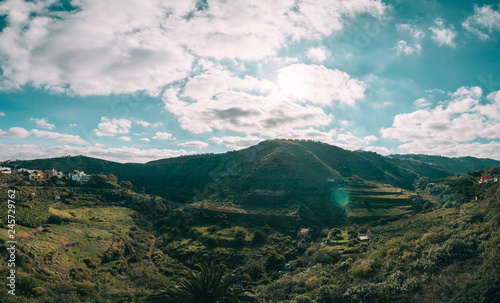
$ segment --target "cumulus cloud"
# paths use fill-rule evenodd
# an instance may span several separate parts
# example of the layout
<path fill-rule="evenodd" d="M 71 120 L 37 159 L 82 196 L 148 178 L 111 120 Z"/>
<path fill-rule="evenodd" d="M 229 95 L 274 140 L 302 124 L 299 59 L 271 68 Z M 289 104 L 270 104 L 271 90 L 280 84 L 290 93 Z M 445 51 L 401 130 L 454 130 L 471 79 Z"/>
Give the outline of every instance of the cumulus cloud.
<path fill-rule="evenodd" d="M 408 55 L 421 52 L 421 46 L 420 44 L 416 44 L 413 46 L 409 46 L 406 41 L 402 40 L 401 40 L 397 42 L 395 47 L 392 49 L 395 49 L 397 51 L 398 55 L 403 53 Z"/>
<path fill-rule="evenodd" d="M 49 123 L 47 118 L 43 118 L 39 119 L 35 118 L 30 118 L 29 122 L 35 122 L 38 127 L 51 130 L 55 127 L 55 125 Z"/>
<path fill-rule="evenodd" d="M 313 48 L 309 48 L 306 54 L 308 59 L 312 62 L 315 63 L 321 63 L 325 61 L 330 55 L 330 52 L 324 47 L 311 47 Z"/>
<path fill-rule="evenodd" d="M 439 46 L 444 46 L 446 45 L 455 48 L 456 44 L 453 40 L 457 37 L 457 33 L 453 25 L 446 27 L 444 23 L 444 20 L 440 18 L 436 18 L 434 26 L 429 27 L 429 29 L 432 33 L 431 37 L 434 41 L 438 43 Z"/>
<path fill-rule="evenodd" d="M 4 159 L 35 159 L 46 158 L 49 154 L 51 158 L 70 155 L 78 155 L 83 154 L 88 156 L 122 163 L 129 162 L 144 163 L 150 161 L 166 158 L 180 156 L 194 153 L 183 150 L 157 149 L 140 149 L 133 147 L 125 147 L 107 148 L 100 145 L 84 146 L 59 145 L 55 146 L 43 146 L 31 144 L 26 144 L 12 145 L 0 143 L 0 153 Z"/>
<path fill-rule="evenodd" d="M 129 133 L 129 130 L 132 124 L 131 120 L 125 119 L 118 119 L 114 118 L 110 119 L 107 117 L 102 117 L 101 120 L 102 122 L 98 124 L 98 128 L 93 130 L 95 135 L 100 137 L 105 136 L 114 136 L 117 134 L 124 134 Z"/>
<path fill-rule="evenodd" d="M 484 144 L 485 149 L 481 151 L 481 156 L 499 158 L 500 152 L 490 149 L 498 145 L 498 141 L 491 141 L 488 145 L 477 142 L 485 139 L 494 140 L 500 139 L 500 134 L 497 130 L 500 126 L 500 99 L 498 91 L 487 96 L 485 105 L 481 101 L 483 91 L 478 87 L 461 87 L 456 92 L 449 94 L 450 100 L 445 101 L 433 107 L 422 108 L 410 113 L 400 114 L 395 117 L 391 127 L 381 129 L 382 137 L 396 139 L 404 144 L 400 145 L 399 149 L 414 153 L 440 154 L 450 156 L 461 156 L 470 155 L 479 156 L 478 152 L 474 151 L 473 146 L 481 150 Z"/>
<path fill-rule="evenodd" d="M 83 144 L 87 142 L 82 139 L 76 135 L 62 134 L 55 132 L 33 129 L 30 132 L 25 129 L 20 127 L 11 127 L 8 131 L 4 131 L 0 129 L 0 137 L 14 138 L 17 139 L 25 138 L 31 135 L 49 140 L 53 140 L 61 143 L 68 144 Z"/>
<path fill-rule="evenodd" d="M 71 2 L 76 10 L 52 12 L 48 9 L 52 1 L 23 2 L 11 0 L 0 3 L 0 13 L 7 16 L 7 26 L 0 34 L 1 76 L 0 87 L 4 89 L 18 88 L 27 84 L 55 92 L 64 92 L 82 95 L 102 95 L 128 93 L 143 91 L 156 96 L 165 85 L 188 77 L 194 62 L 194 56 L 221 59 L 258 60 L 275 55 L 291 39 L 295 41 L 302 38 L 315 39 L 341 30 L 347 20 L 361 14 L 368 14 L 382 19 L 387 8 L 380 0 L 296 1 L 290 0 L 268 1 L 264 0 L 250 1 L 210 1 L 201 8 L 196 1 L 149 1 L 131 0 L 126 2 L 115 0 L 106 1 L 92 0 Z"/>
<path fill-rule="evenodd" d="M 259 143 L 260 142 L 266 140 L 259 137 L 255 136 L 248 135 L 244 137 L 236 136 L 232 136 L 214 137 L 210 139 L 209 140 L 219 145 L 224 145 L 235 150 L 238 150 L 246 148 Z"/>
<path fill-rule="evenodd" d="M 6 115 L 4 112 L 0 112 L 0 117 L 2 117 Z"/>
<path fill-rule="evenodd" d="M 345 72 L 330 69 L 316 65 L 293 64 L 277 71 L 277 82 L 246 76 L 242 79 L 226 70 L 213 68 L 190 79 L 183 88 L 173 87 L 166 90 L 163 96 L 164 103 L 167 110 L 177 116 L 181 127 L 192 133 L 203 133 L 226 129 L 247 134 L 257 134 L 268 137 L 274 137 L 276 133 L 285 129 L 296 129 L 327 125 L 331 122 L 333 117 L 323 111 L 322 106 L 333 106 L 340 103 L 352 105 L 359 99 L 364 98 L 364 82 L 352 78 Z"/>
<path fill-rule="evenodd" d="M 209 145 L 208 143 L 201 141 L 190 141 L 188 142 L 187 142 L 179 144 L 181 146 L 188 147 L 192 147 L 200 149 L 208 147 Z"/>
<path fill-rule="evenodd" d="M 136 121 L 134 122 L 144 127 L 146 127 L 150 126 L 150 123 L 146 121 L 138 120 L 140 121 Z"/>
<path fill-rule="evenodd" d="M 489 39 L 491 34 L 495 32 L 500 32 L 500 11 L 493 9 L 493 5 L 485 5 L 482 7 L 475 5 L 474 8 L 474 14 L 468 17 L 462 24 L 463 28 L 477 35 L 480 39 L 484 40 Z"/>
<path fill-rule="evenodd" d="M 30 132 L 37 137 L 43 138 L 45 139 L 52 140 L 65 144 L 85 144 L 86 142 L 78 136 L 76 135 L 62 134 L 55 132 L 46 131 L 34 129 Z"/>
<path fill-rule="evenodd" d="M 0 129 L 0 137 L 15 138 L 24 138 L 30 135 L 30 132 L 23 128 L 19 127 L 13 127 L 8 130 L 9 131 L 4 131 Z"/>
<path fill-rule="evenodd" d="M 153 139 L 158 140 L 175 140 L 175 139 L 172 135 L 172 134 L 165 132 L 156 132 L 154 137 L 153 138 Z"/>
<path fill-rule="evenodd" d="M 431 105 L 431 103 L 425 98 L 420 98 L 414 101 L 414 105 L 418 108 L 425 108 Z"/>
<path fill-rule="evenodd" d="M 357 99 L 364 99 L 365 84 L 361 81 L 350 78 L 349 74 L 339 70 L 333 69 L 327 69 L 326 67 L 318 65 L 294 64 L 283 68 L 278 71 L 277 83 L 281 92 L 286 96 L 302 102 L 308 101 L 312 103 L 327 105 L 331 105 L 335 100 L 350 105 L 354 105 Z"/>
<path fill-rule="evenodd" d="M 150 139 L 148 138 L 140 138 L 139 140 L 145 141 L 146 142 L 150 142 Z"/>
<path fill-rule="evenodd" d="M 119 140 L 121 140 L 127 142 L 133 141 L 132 140 L 132 138 L 127 136 L 121 136 L 120 138 L 119 136 Z"/>
<path fill-rule="evenodd" d="M 397 51 L 398 55 L 403 54 L 410 55 L 416 53 L 420 53 L 422 49 L 421 45 L 421 41 L 425 36 L 424 32 L 416 26 L 411 24 L 396 24 L 396 28 L 398 32 L 403 35 L 407 36 L 408 39 L 411 39 L 412 43 L 408 43 L 406 40 L 402 40 L 398 41 L 393 49 Z"/>

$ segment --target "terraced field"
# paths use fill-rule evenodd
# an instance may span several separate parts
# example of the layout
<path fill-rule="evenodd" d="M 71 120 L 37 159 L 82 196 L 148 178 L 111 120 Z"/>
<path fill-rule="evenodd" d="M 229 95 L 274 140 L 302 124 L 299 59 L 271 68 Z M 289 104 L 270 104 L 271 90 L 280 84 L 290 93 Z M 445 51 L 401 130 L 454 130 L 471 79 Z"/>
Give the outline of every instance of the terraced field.
<path fill-rule="evenodd" d="M 415 194 L 410 191 L 371 182 L 364 184 L 350 184 L 345 190 L 345 195 L 349 197 L 349 201 L 347 204 L 347 217 L 353 222 L 358 223 L 362 223 L 388 217 L 401 216 L 410 213 L 412 209 L 411 197 Z"/>

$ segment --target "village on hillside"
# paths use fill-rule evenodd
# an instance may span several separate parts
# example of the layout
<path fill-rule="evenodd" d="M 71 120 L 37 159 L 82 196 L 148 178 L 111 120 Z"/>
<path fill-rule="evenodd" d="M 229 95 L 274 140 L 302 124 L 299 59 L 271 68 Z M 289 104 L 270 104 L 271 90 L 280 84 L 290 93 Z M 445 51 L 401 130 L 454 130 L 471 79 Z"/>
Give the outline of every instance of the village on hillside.
<path fill-rule="evenodd" d="M 43 171 L 38 169 L 33 169 L 20 168 L 13 170 L 25 175 L 29 181 L 48 181 L 55 177 L 59 179 L 66 177 L 70 180 L 78 182 L 82 182 L 84 183 L 89 181 L 89 175 L 85 174 L 84 171 L 75 170 L 71 172 L 66 175 L 63 173 L 54 169 L 47 170 Z M 11 167 L 6 167 L 0 166 L 0 174 L 11 174 L 13 171 Z"/>

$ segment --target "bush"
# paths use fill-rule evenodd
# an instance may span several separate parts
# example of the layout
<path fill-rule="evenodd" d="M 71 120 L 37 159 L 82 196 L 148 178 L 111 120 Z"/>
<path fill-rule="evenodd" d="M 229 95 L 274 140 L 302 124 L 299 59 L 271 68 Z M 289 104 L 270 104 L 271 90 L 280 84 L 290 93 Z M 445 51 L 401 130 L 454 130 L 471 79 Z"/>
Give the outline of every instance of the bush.
<path fill-rule="evenodd" d="M 300 295 L 295 298 L 295 303 L 313 303 L 312 299 L 308 296 L 304 295 Z"/>
<path fill-rule="evenodd" d="M 273 251 L 268 255 L 264 265 L 266 269 L 266 270 L 270 271 L 271 270 L 276 270 L 281 269 L 285 262 L 285 260 L 284 256 L 280 255 Z"/>

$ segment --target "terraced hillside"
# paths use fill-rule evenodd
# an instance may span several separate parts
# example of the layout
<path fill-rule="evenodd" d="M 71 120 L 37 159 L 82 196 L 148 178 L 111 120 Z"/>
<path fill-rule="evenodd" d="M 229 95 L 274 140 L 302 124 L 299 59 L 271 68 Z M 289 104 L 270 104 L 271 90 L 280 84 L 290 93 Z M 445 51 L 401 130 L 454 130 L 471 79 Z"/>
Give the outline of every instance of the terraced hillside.
<path fill-rule="evenodd" d="M 353 223 L 360 223 L 393 217 L 399 217 L 403 215 L 411 213 L 413 208 L 412 197 L 416 197 L 414 192 L 373 182 L 351 183 L 344 191 L 349 197 L 349 201 L 346 206 L 347 210 L 347 216 Z"/>

